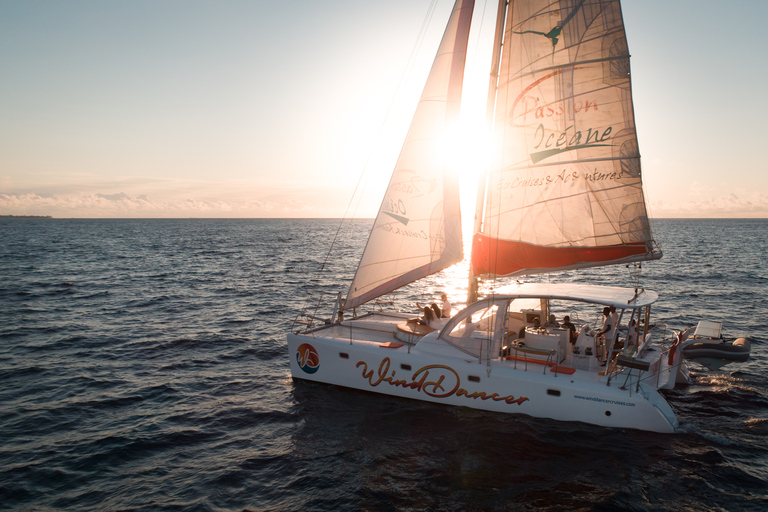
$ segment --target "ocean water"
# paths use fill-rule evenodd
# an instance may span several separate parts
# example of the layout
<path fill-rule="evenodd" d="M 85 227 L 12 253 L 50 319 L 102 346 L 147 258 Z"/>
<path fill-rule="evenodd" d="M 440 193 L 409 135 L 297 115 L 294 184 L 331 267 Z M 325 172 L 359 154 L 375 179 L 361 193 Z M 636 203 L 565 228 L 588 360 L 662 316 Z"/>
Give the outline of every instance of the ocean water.
<path fill-rule="evenodd" d="M 751 338 L 751 361 L 712 372 L 694 366 L 692 385 L 666 393 L 681 422 L 680 433 L 665 435 L 453 408 L 291 380 L 285 336 L 298 312 L 322 298 L 328 304 L 337 292 L 345 292 L 364 245 L 370 220 L 340 226 L 337 220 L 112 220 L 0 219 L 0 510 L 212 510 L 216 511 L 455 510 L 676 510 L 768 510 L 768 375 L 766 325 L 768 220 L 656 220 L 653 227 L 665 253 L 662 261 L 644 264 L 640 283 L 662 295 L 654 311 L 656 319 L 677 330 L 703 319 L 722 320 L 729 334 Z M 445 288 L 457 301 L 467 283 L 460 267 L 406 288 L 395 299 L 395 307 L 410 308 L 411 302 Z M 631 277 L 627 268 L 619 267 L 560 274 L 549 278 L 620 285 Z"/>

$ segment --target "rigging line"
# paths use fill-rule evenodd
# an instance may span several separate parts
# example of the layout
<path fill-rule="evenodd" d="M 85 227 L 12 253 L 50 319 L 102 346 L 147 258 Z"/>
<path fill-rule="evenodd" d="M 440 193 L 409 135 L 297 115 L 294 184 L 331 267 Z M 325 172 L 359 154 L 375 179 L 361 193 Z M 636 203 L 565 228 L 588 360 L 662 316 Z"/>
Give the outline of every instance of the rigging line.
<path fill-rule="evenodd" d="M 384 118 L 380 124 L 374 140 L 380 140 L 384 128 L 390 116 L 394 104 L 402 89 L 406 76 L 409 76 L 412 72 L 416 57 L 420 52 L 427 30 L 437 6 L 437 0 L 432 0 L 421 26 L 415 42 L 413 46 L 406 65 L 401 75 L 393 95 L 386 111 Z M 367 171 L 373 155 L 373 148 L 369 153 L 365 163 L 350 203 L 354 200 L 356 193 L 362 182 L 364 177 L 367 178 Z M 357 202 L 354 207 L 352 216 L 356 215 L 356 213 L 362 200 L 362 192 L 357 198 Z"/>
<path fill-rule="evenodd" d="M 480 44 L 479 42 L 482 34 L 483 34 L 483 28 L 485 20 L 485 15 L 488 4 L 488 0 L 483 3 L 483 9 L 481 15 L 479 28 L 476 32 L 476 39 L 475 43 L 474 54 L 471 63 L 472 68 L 469 73 L 465 73 L 465 75 L 474 75 L 474 69 L 477 64 L 478 59 L 477 56 L 479 52 Z"/>
<path fill-rule="evenodd" d="M 410 74 L 415 61 L 415 57 L 419 52 L 424 40 L 426 32 L 436 8 L 437 0 L 432 0 L 421 26 L 407 63 L 400 78 L 394 94 L 387 109 L 386 114 L 379 127 L 375 139 L 380 141 L 384 126 L 389 118 L 394 102 L 402 88 L 406 76 Z M 331 256 L 334 247 L 339 238 L 345 220 L 353 218 L 359 207 L 363 194 L 358 192 L 371 162 L 373 150 L 370 151 L 349 201 L 324 260 L 318 272 L 322 272 L 325 268 Z M 324 295 L 322 291 L 315 306 L 315 316 L 320 307 Z M 307 298 L 302 309 L 309 308 L 312 300 L 311 293 Z M 349 221 L 349 229 L 353 223 Z M 352 209 L 352 213 L 350 218 L 350 209 Z M 354 202 L 357 195 L 357 203 Z"/>
<path fill-rule="evenodd" d="M 423 42 L 427 27 L 436 7 L 437 0 L 432 0 L 431 4 L 417 36 L 417 41 L 412 49 L 405 69 L 401 77 L 385 116 L 377 132 L 376 139 L 379 139 L 394 104 L 394 100 L 397 96 L 401 88 L 405 78 L 409 73 L 412 66 L 415 60 L 415 56 L 420 48 Z M 347 219 L 356 195 L 358 198 L 353 210 L 352 217 L 354 216 L 362 198 L 362 194 L 358 195 L 358 191 L 371 161 L 373 150 L 369 153 L 360 176 L 355 186 L 355 188 L 334 236 L 332 243 L 320 269 L 320 271 L 324 270 L 345 220 Z"/>

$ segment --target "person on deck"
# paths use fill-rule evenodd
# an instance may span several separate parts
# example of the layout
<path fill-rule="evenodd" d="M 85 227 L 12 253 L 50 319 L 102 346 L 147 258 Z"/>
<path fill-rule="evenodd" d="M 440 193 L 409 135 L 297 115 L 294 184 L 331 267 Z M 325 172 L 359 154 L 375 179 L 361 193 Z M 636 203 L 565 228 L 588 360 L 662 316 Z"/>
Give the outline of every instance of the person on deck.
<path fill-rule="evenodd" d="M 419 323 L 423 325 L 432 326 L 430 325 L 433 320 L 438 320 L 441 316 L 441 312 L 438 306 L 434 303 L 430 306 L 421 307 L 419 303 L 415 303 L 417 308 L 424 313 L 424 316 L 420 319 Z"/>
<path fill-rule="evenodd" d="M 427 307 L 428 308 L 424 308 L 424 315 L 422 321 L 423 325 L 430 327 L 434 319 L 434 314 L 431 308 Z"/>
<path fill-rule="evenodd" d="M 431 307 L 422 307 L 417 303 L 417 307 L 423 312 L 423 316 L 418 319 L 418 324 L 427 326 L 431 326 L 430 325 L 434 318 L 434 313 Z"/>
<path fill-rule="evenodd" d="M 421 311 L 423 312 L 427 309 L 432 309 L 433 313 L 435 319 L 438 319 L 442 317 L 442 312 L 441 312 L 439 307 L 436 303 L 432 303 L 430 306 L 426 306 L 422 307 L 419 303 L 416 303 L 416 307 Z"/>
<path fill-rule="evenodd" d="M 442 309 L 442 318 L 450 318 L 452 313 L 452 307 L 449 301 L 446 293 L 441 293 Z"/>
<path fill-rule="evenodd" d="M 576 328 L 574 324 L 570 322 L 570 317 L 567 315 L 565 315 L 561 327 L 569 330 L 569 340 L 571 344 L 575 344 L 576 338 L 575 331 L 576 333 Z"/>
<path fill-rule="evenodd" d="M 627 341 L 627 347 L 633 346 L 637 346 L 638 333 L 636 320 L 632 319 L 630 323 L 628 330 Z"/>
<path fill-rule="evenodd" d="M 608 356 L 608 351 L 611 350 L 615 329 L 615 325 L 612 319 L 610 307 L 604 307 L 603 311 L 604 319 L 602 330 L 597 334 L 603 337 L 604 345 L 604 359 L 607 360 Z"/>
<path fill-rule="evenodd" d="M 609 306 L 611 320 L 614 327 L 614 332 L 618 327 L 618 319 L 619 321 L 618 314 L 614 306 Z"/>
<path fill-rule="evenodd" d="M 602 329 L 598 334 L 604 337 L 607 342 L 611 341 L 615 330 L 615 326 L 611 312 L 609 307 L 606 307 L 603 309 L 604 321 Z"/>
<path fill-rule="evenodd" d="M 548 320 L 545 325 L 545 327 L 551 327 L 556 328 L 560 327 L 560 325 L 556 320 L 556 318 L 554 314 L 550 314 L 548 318 Z"/>

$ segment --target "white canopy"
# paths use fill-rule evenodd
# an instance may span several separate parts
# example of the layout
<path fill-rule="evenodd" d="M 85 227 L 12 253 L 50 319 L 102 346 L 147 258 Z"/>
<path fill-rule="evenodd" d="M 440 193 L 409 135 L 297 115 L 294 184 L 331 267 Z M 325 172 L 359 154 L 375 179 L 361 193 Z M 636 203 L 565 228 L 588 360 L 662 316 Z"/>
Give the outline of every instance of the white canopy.
<path fill-rule="evenodd" d="M 521 283 L 500 288 L 493 297 L 538 298 L 565 300 L 572 300 L 599 304 L 621 308 L 639 308 L 651 305 L 658 299 L 658 294 L 652 291 L 640 289 L 636 292 L 634 288 L 629 288 L 569 283 Z"/>

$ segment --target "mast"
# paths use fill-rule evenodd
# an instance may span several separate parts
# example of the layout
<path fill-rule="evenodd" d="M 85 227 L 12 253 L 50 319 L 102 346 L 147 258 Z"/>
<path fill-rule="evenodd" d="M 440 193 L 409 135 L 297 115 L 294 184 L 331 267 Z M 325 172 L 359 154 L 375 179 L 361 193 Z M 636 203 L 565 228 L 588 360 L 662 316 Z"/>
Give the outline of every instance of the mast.
<path fill-rule="evenodd" d="M 490 72 L 486 114 L 486 118 L 489 128 L 489 133 L 492 128 L 501 59 L 502 47 L 504 43 L 504 31 L 507 7 L 510 0 L 499 0 L 497 14 L 491 67 Z M 486 182 L 486 172 L 483 172 L 478 180 L 473 229 L 473 234 L 481 231 L 484 209 Z M 473 304 L 478 299 L 478 279 L 474 271 L 473 265 L 470 258 L 467 304 Z"/>

